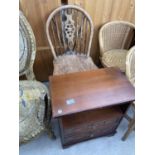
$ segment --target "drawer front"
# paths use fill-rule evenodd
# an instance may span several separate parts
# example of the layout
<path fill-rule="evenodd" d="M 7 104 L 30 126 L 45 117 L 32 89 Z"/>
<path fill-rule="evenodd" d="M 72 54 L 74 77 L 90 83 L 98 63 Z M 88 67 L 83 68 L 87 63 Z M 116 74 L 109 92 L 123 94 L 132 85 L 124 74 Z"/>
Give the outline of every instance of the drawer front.
<path fill-rule="evenodd" d="M 102 122 L 97 122 L 91 125 L 91 131 L 99 129 L 103 130 L 109 127 L 111 127 L 115 126 L 113 127 L 117 126 L 120 121 L 122 117 L 114 119 L 111 120 L 107 120 Z"/>
<path fill-rule="evenodd" d="M 84 131 L 88 131 L 88 127 L 89 128 L 87 125 L 82 125 L 84 126 L 79 125 L 79 126 L 72 128 L 68 129 L 64 129 L 64 134 L 67 136 L 74 134 L 81 133 Z"/>
<path fill-rule="evenodd" d="M 64 142 L 65 144 L 69 143 L 73 143 L 88 139 L 90 137 L 90 133 L 88 132 L 86 133 L 81 133 L 75 134 L 68 136 L 64 136 Z"/>
<path fill-rule="evenodd" d="M 101 136 L 107 135 L 115 132 L 115 131 L 117 124 L 112 125 L 108 126 L 105 128 L 98 128 L 100 129 L 84 132 L 76 133 L 68 135 L 64 135 L 64 142 L 63 140 L 64 145 L 68 145 L 82 141 L 90 139 Z"/>
<path fill-rule="evenodd" d="M 119 122 L 121 118 L 120 116 L 119 118 L 117 118 L 109 120 L 105 120 L 97 122 L 93 122 L 88 124 L 86 123 L 87 124 L 82 126 L 80 125 L 79 125 L 73 128 L 69 129 L 63 129 L 65 137 L 75 135 L 81 133 L 81 134 L 84 133 L 84 134 L 88 132 L 92 132 L 92 131 L 100 129 L 103 130 L 107 128 L 107 126 L 112 126 L 119 123 Z"/>
<path fill-rule="evenodd" d="M 89 129 L 90 130 L 84 130 L 80 129 L 67 134 L 64 134 L 63 136 L 65 146 L 66 145 L 78 142 L 89 139 L 101 136 L 107 135 L 111 133 L 114 133 L 116 128 L 118 124 L 119 123 L 113 123 L 109 124 L 104 125 L 106 124 L 103 125 L 102 123 L 102 126 L 91 125 Z"/>

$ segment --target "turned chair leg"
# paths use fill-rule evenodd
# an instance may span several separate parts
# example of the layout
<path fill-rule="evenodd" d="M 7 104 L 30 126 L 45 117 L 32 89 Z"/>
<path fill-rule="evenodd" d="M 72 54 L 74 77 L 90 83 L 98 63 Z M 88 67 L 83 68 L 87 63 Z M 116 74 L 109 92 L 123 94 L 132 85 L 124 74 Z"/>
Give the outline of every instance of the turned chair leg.
<path fill-rule="evenodd" d="M 126 112 L 125 117 L 129 122 L 128 128 L 124 135 L 123 134 L 122 140 L 125 141 L 129 135 L 135 128 L 135 105 L 133 102 L 128 108 Z M 130 107 L 134 108 L 133 109 L 134 114 L 133 118 L 130 118 L 127 113 L 127 112 Z"/>
<path fill-rule="evenodd" d="M 135 126 L 135 119 L 132 119 L 129 125 L 128 130 L 127 130 L 122 138 L 123 141 L 125 141 L 131 132 L 134 130 Z"/>
<path fill-rule="evenodd" d="M 47 130 L 46 128 L 47 133 L 50 138 L 56 139 L 56 136 L 54 131 L 52 127 L 50 126 L 48 126 Z"/>
<path fill-rule="evenodd" d="M 48 122 L 47 122 L 45 126 L 47 126 L 45 128 L 47 133 L 50 138 L 56 139 L 56 136 L 54 131 L 53 126 L 51 123 L 51 117 Z"/>
<path fill-rule="evenodd" d="M 46 106 L 45 111 L 45 129 L 47 133 L 50 138 L 56 139 L 56 136 L 54 131 L 53 126 L 51 123 L 51 114 L 52 116 L 51 108 L 51 104 L 50 106 L 51 101 L 46 94 L 45 98 L 45 102 Z"/>

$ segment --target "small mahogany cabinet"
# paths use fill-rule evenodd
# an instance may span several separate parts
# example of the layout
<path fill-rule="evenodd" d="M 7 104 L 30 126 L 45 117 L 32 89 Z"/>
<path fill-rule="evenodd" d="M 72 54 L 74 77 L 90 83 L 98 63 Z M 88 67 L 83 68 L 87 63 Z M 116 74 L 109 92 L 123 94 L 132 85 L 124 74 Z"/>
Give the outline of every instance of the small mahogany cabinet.
<path fill-rule="evenodd" d="M 58 118 L 60 127 L 61 137 L 63 147 L 65 147 L 78 142 L 101 136 L 110 135 L 114 134 L 125 112 L 131 101 L 135 99 L 134 91 L 134 87 L 130 83 L 122 72 L 116 68 L 106 68 L 104 69 L 99 69 L 95 70 L 76 73 L 65 74 L 65 75 L 50 76 L 50 87 L 51 95 L 52 103 L 51 101 L 52 109 L 52 114 L 54 118 Z"/>
<path fill-rule="evenodd" d="M 61 135 L 62 144 L 64 147 L 75 143 L 93 138 L 106 135 L 113 135 L 116 131 L 116 129 L 122 119 L 123 113 L 120 108 L 121 107 L 113 107 L 109 108 L 101 109 L 97 110 L 93 110 L 76 114 L 65 116 L 59 119 Z"/>

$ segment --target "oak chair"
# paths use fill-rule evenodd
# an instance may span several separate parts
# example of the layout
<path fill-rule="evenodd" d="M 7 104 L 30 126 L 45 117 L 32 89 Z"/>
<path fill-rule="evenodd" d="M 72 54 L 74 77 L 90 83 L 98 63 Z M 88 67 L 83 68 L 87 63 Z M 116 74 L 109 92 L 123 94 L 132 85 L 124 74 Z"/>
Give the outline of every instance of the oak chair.
<path fill-rule="evenodd" d="M 46 31 L 47 37 L 54 59 L 53 63 L 54 65 L 54 70 L 53 74 L 55 75 L 68 73 L 72 72 L 76 72 L 88 70 L 95 69 L 97 68 L 90 56 L 90 51 L 93 35 L 93 24 L 91 19 L 87 12 L 85 10 L 78 6 L 72 5 L 64 5 L 54 10 L 49 16 L 46 23 Z"/>
<path fill-rule="evenodd" d="M 135 47 L 133 47 L 128 51 L 126 59 L 126 75 L 133 86 L 135 86 Z M 127 131 L 125 133 L 122 138 L 123 141 L 126 140 L 126 139 L 133 130 L 134 130 L 135 126 L 135 102 L 131 103 L 131 104 L 128 109 L 131 108 L 132 111 L 133 109 L 133 117 L 131 117 L 126 113 L 129 111 L 126 112 L 125 117 L 129 122 Z"/>
<path fill-rule="evenodd" d="M 40 133 L 45 130 L 49 131 L 50 118 L 51 114 L 50 101 L 49 93 L 47 87 L 43 84 L 41 82 L 35 81 L 35 76 L 33 72 L 33 64 L 35 59 L 36 47 L 35 38 L 32 30 L 30 25 L 25 17 L 21 11 L 19 11 L 19 76 L 26 75 L 27 79 L 28 80 L 20 80 L 19 83 L 19 142 L 20 144 L 28 141 L 35 137 Z"/>
<path fill-rule="evenodd" d="M 100 59 L 103 66 L 108 67 L 112 67 L 114 66 L 120 68 L 121 71 L 125 72 L 126 66 L 125 64 L 126 60 L 126 55 L 130 47 L 134 40 L 135 34 L 135 26 L 131 23 L 123 21 L 111 21 L 102 26 L 99 32 L 99 37 L 100 55 Z"/>

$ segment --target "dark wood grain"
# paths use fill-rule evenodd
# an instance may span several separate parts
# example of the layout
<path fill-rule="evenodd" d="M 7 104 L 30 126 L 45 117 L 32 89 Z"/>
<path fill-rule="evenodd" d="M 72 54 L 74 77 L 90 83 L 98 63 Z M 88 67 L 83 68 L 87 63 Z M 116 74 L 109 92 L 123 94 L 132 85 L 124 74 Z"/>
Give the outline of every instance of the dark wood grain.
<path fill-rule="evenodd" d="M 51 95 L 52 103 L 52 107 L 53 117 L 57 117 L 75 113 L 104 107 L 115 105 L 123 104 L 127 102 L 132 101 L 135 99 L 134 88 L 127 79 L 125 75 L 119 70 L 116 68 L 106 68 L 104 69 L 100 69 L 89 71 L 77 73 L 72 73 L 63 75 L 53 76 L 49 76 Z M 66 105 L 66 100 L 72 98 L 75 100 L 75 103 L 71 105 Z M 59 108 L 61 111 L 62 109 L 62 114 L 58 113 Z"/>
<path fill-rule="evenodd" d="M 109 123 L 111 119 L 113 123 L 114 118 L 113 115 L 115 115 L 115 117 L 116 121 L 118 117 L 122 115 L 122 113 L 121 109 L 117 106 L 118 107 L 104 108 L 97 110 L 93 110 L 85 112 L 78 113 L 70 115 L 63 116 L 62 121 L 62 123 L 65 129 L 69 129 L 78 127 L 80 123 L 80 126 L 87 126 L 89 123 L 90 125 L 95 123 L 98 124 L 95 122 L 103 122 L 103 125 L 107 119 Z M 86 123 L 87 121 L 87 125 Z"/>
<path fill-rule="evenodd" d="M 66 147 L 75 143 L 90 139 L 101 136 L 106 136 L 108 135 L 116 132 L 116 129 L 123 115 L 123 114 L 120 107 L 119 106 L 115 106 L 109 108 L 109 107 L 102 109 L 88 111 L 70 115 L 64 116 L 59 119 L 61 132 L 61 139 L 63 147 Z"/>

